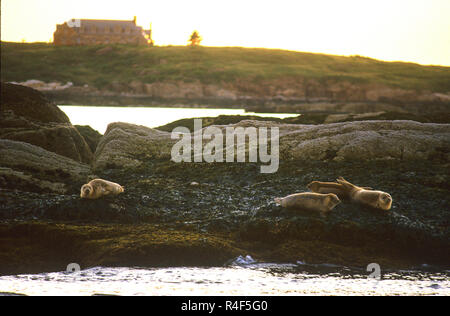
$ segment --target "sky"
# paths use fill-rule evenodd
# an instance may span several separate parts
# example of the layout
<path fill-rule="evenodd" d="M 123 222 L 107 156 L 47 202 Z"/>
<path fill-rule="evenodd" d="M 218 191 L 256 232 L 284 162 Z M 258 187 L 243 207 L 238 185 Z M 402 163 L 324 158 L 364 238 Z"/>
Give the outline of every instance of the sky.
<path fill-rule="evenodd" d="M 152 24 L 154 45 L 186 45 L 190 34 L 197 29 L 203 40 L 201 44 L 205 46 L 233 46 L 273 48 L 338 55 L 359 55 L 387 61 L 401 61 L 412 62 L 428 65 L 439 65 L 450 66 L 450 0 L 261 0 L 123 0 L 1 0 L 1 40 L 20 42 L 51 41 L 57 24 L 61 24 L 71 19 L 109 19 L 132 20 L 136 15 L 138 24 L 146 29 Z"/>

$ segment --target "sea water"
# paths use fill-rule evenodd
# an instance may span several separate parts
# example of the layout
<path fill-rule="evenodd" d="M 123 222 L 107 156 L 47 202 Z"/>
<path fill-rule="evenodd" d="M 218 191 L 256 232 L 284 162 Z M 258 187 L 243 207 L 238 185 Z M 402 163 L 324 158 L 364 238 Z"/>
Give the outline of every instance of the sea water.
<path fill-rule="evenodd" d="M 58 107 L 70 118 L 72 125 L 88 125 L 103 134 L 105 133 L 108 124 L 114 122 L 124 122 L 154 128 L 182 119 L 204 117 L 216 117 L 220 115 L 251 115 L 265 117 L 285 118 L 298 116 L 300 114 L 276 113 L 255 113 L 247 112 L 243 109 L 237 109 L 191 108 L 175 108 L 153 107 L 115 107 L 93 106 L 66 106 L 62 105 Z"/>
<path fill-rule="evenodd" d="M 71 295 L 88 296 L 93 295 L 174 296 L 247 296 L 312 295 L 428 295 L 448 296 L 450 292 L 450 271 L 430 267 L 425 265 L 412 270 L 382 271 L 380 278 L 371 278 L 366 270 L 326 264 L 312 265 L 303 263 L 291 264 L 260 263 L 238 258 L 233 263 L 223 267 L 178 267 L 156 268 L 132 267 L 95 267 L 74 272 L 58 272 L 4 276 L 0 277 L 0 292 L 30 295 Z"/>

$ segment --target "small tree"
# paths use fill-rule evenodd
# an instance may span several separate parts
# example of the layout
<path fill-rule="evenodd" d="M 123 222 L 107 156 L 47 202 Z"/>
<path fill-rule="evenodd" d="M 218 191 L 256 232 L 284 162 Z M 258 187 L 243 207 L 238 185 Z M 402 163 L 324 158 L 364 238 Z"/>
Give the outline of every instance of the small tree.
<path fill-rule="evenodd" d="M 191 33 L 189 40 L 187 41 L 191 43 L 189 45 L 193 47 L 198 46 L 199 46 L 201 41 L 202 41 L 202 37 L 199 35 L 198 31 L 194 30 L 192 34 Z"/>

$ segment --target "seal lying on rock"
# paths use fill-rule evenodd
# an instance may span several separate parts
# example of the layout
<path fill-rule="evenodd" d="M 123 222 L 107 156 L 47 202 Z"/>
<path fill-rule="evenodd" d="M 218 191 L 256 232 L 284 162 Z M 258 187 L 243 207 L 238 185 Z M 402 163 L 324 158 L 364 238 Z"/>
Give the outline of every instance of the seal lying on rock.
<path fill-rule="evenodd" d="M 388 210 L 391 208 L 393 200 L 390 194 L 382 191 L 370 190 L 354 185 L 343 178 L 341 176 L 336 180 L 346 189 L 351 200 L 377 209 Z"/>
<path fill-rule="evenodd" d="M 338 204 L 341 202 L 337 195 L 332 193 L 326 194 L 304 192 L 290 195 L 283 198 L 274 198 L 275 202 L 286 208 L 307 210 L 320 212 L 321 216 L 325 216 L 329 212 Z"/>
<path fill-rule="evenodd" d="M 89 199 L 97 199 L 104 196 L 109 195 L 117 195 L 124 192 L 124 188 L 120 185 L 116 183 L 101 179 L 95 179 L 86 184 L 81 187 L 81 193 L 79 197 Z"/>
<path fill-rule="evenodd" d="M 313 192 L 317 193 L 326 194 L 331 193 L 335 194 L 341 199 L 350 199 L 349 192 L 342 184 L 334 182 L 330 182 L 312 181 L 307 186 L 307 188 Z M 363 187 L 363 189 L 370 190 L 373 188 L 367 187 Z"/>

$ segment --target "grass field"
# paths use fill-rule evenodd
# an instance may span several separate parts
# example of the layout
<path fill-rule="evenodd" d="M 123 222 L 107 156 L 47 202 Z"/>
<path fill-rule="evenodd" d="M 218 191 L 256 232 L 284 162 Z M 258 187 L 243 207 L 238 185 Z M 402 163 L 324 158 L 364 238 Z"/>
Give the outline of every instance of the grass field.
<path fill-rule="evenodd" d="M 231 47 L 193 47 L 178 46 L 152 47 L 117 45 L 105 46 L 56 47 L 46 43 L 19 43 L 1 42 L 1 80 L 6 81 L 24 81 L 30 79 L 36 79 L 48 82 L 53 81 L 66 82 L 70 81 L 77 85 L 87 84 L 101 89 L 113 82 L 130 82 L 135 80 L 147 83 L 162 81 L 177 81 L 211 83 L 231 82 L 239 80 L 254 82 L 303 78 L 308 79 L 346 81 L 357 83 L 376 83 L 394 87 L 418 90 L 429 90 L 435 92 L 450 92 L 450 67 L 436 66 L 424 66 L 412 63 L 388 62 L 357 56 L 348 57 L 270 49 Z"/>

